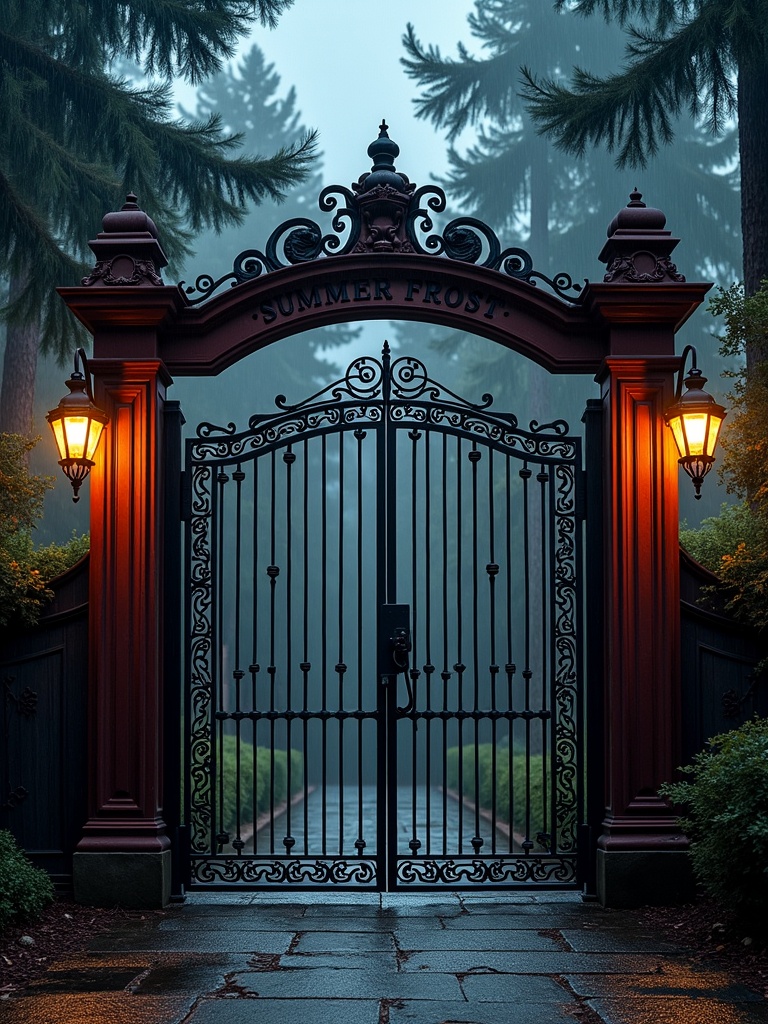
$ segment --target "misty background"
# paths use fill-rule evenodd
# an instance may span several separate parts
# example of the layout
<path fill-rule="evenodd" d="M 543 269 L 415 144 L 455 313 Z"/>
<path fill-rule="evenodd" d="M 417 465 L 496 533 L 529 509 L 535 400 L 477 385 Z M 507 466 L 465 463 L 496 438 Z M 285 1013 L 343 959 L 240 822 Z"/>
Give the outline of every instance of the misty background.
<path fill-rule="evenodd" d="M 321 154 L 313 175 L 280 205 L 265 202 L 237 229 L 197 237 L 197 255 L 185 266 L 168 267 L 165 282 L 193 282 L 199 274 L 224 275 L 242 249 L 263 245 L 273 228 L 292 216 L 308 216 L 327 228 L 329 220 L 317 210 L 317 195 L 326 184 L 348 185 L 371 167 L 366 151 L 383 116 L 401 150 L 396 166 L 419 186 L 436 182 L 446 187 L 449 207 L 437 230 L 457 215 L 477 215 L 497 230 L 503 245 L 523 245 L 543 273 L 568 272 L 575 281 L 600 279 L 605 269 L 597 260 L 609 222 L 637 185 L 648 204 L 665 210 L 668 228 L 682 240 L 672 257 L 689 280 L 703 279 L 726 285 L 738 277 L 737 193 L 731 180 L 735 164 L 733 140 L 704 141 L 693 124 L 678 130 L 677 143 L 659 153 L 643 171 L 617 171 L 610 155 L 598 149 L 580 161 L 563 156 L 533 133 L 522 110 L 509 102 L 509 77 L 523 61 L 540 74 L 568 73 L 573 63 L 582 62 L 597 73 L 614 64 L 624 44 L 620 32 L 596 19 L 563 18 L 539 0 L 518 0 L 505 5 L 530 26 L 504 41 L 505 55 L 470 2 L 391 0 L 385 16 L 361 15 L 360 5 L 339 1 L 330 9 L 299 1 L 281 19 L 277 30 L 256 29 L 228 69 L 196 90 L 186 86 L 177 92 L 180 114 L 191 118 L 219 109 L 229 130 L 245 132 L 245 149 L 265 156 L 310 128 L 318 128 Z M 397 354 L 414 354 L 425 361 L 432 375 L 472 400 L 490 389 L 497 409 L 515 413 L 522 423 L 565 418 L 577 432 L 586 399 L 599 393 L 590 377 L 555 377 L 523 358 L 481 338 L 419 324 L 377 322 L 339 326 L 292 337 L 251 356 L 211 380 L 177 379 L 168 396 L 181 402 L 190 433 L 202 419 L 245 426 L 251 413 L 269 411 L 278 392 L 296 403 L 341 374 L 355 355 L 378 354 L 386 337 Z M 69 485 L 56 465 L 53 442 L 44 417 L 64 393 L 68 370 L 49 357 L 39 361 L 35 430 L 42 438 L 33 457 L 33 470 L 54 476 L 37 540 L 61 540 L 88 527 L 88 484 L 78 507 L 71 503 Z M 446 114 L 439 128 L 417 73 L 406 74 L 402 59 L 414 60 L 413 46 L 486 76 L 485 93 L 499 87 L 498 109 L 462 119 Z M 712 318 L 702 310 L 679 332 L 678 350 L 691 341 L 698 346 L 700 363 L 715 394 L 724 390 Z M 684 477 L 680 486 L 681 517 L 693 525 L 717 512 L 726 495 L 712 473 L 699 503 Z M 414 26 L 409 50 L 403 43 L 409 21 Z"/>

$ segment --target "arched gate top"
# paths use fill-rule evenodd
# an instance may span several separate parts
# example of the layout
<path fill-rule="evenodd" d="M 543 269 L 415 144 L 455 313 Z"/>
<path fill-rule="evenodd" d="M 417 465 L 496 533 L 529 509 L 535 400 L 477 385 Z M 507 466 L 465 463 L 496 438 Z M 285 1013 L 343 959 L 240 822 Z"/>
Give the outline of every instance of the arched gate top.
<path fill-rule="evenodd" d="M 95 336 L 94 355 L 101 358 L 159 357 L 173 375 L 211 375 L 275 341 L 314 328 L 351 321 L 379 319 L 423 321 L 482 336 L 524 354 L 552 372 L 595 373 L 607 355 L 673 355 L 675 330 L 699 304 L 709 285 L 687 284 L 669 257 L 678 241 L 666 230 L 664 213 L 645 206 L 638 192 L 613 221 L 599 259 L 608 265 L 602 284 L 577 285 L 566 272 L 550 278 L 536 269 L 529 254 L 518 247 L 504 247 L 490 227 L 473 217 L 455 217 L 439 232 L 432 217 L 446 210 L 446 194 L 436 185 L 417 187 L 393 164 L 400 151 L 382 122 L 379 136 L 367 150 L 374 165 L 349 188 L 329 185 L 319 196 L 320 211 L 331 216 L 329 231 L 310 218 L 294 218 L 277 227 L 262 248 L 247 248 L 235 258 L 232 270 L 217 280 L 203 273 L 192 285 L 165 286 L 159 273 L 166 262 L 154 225 L 131 194 L 121 211 L 105 216 L 104 229 L 90 244 L 98 260 L 81 287 L 60 289 L 66 303 Z M 612 326 L 642 323 L 663 326 L 661 330 L 617 339 Z M 141 353 L 136 350 L 136 328 L 145 329 Z M 155 332 L 148 346 L 146 328 Z"/>

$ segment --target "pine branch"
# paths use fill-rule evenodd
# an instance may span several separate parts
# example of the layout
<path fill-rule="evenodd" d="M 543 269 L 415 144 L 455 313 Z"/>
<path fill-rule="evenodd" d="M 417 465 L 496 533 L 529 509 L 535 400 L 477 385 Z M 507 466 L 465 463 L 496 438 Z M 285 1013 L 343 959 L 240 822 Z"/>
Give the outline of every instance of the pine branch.
<path fill-rule="evenodd" d="M 702 5 L 701 0 L 578 0 L 575 4 L 570 0 L 556 0 L 555 9 L 559 12 L 566 11 L 587 17 L 601 12 L 606 22 L 615 21 L 622 26 L 626 26 L 635 15 L 650 25 L 659 33 L 666 33 L 674 24 L 695 14 Z"/>
<path fill-rule="evenodd" d="M 409 24 L 402 41 L 408 57 L 400 58 L 407 75 L 426 88 L 415 102 L 417 117 L 431 121 L 437 127 L 448 129 L 447 138 L 452 142 L 467 125 L 476 121 L 483 115 L 506 119 L 519 107 L 519 101 L 508 73 L 510 63 L 506 52 L 499 53 L 487 60 L 481 61 L 471 56 L 463 44 L 458 44 L 458 60 L 442 57 L 439 47 L 431 46 L 425 50 L 415 36 L 413 26 Z M 499 83 L 510 83 L 499 88 Z"/>
<path fill-rule="evenodd" d="M 592 144 L 605 144 L 610 151 L 618 151 L 616 166 L 645 166 L 648 157 L 673 140 L 672 119 L 686 106 L 693 117 L 699 115 L 702 89 L 710 90 L 706 99 L 710 131 L 720 132 L 735 109 L 734 88 L 729 76 L 732 64 L 728 54 L 722 55 L 723 42 L 714 11 L 682 27 L 672 36 L 665 38 L 647 36 L 635 31 L 628 51 L 630 59 L 622 72 L 601 79 L 580 68 L 575 67 L 570 90 L 552 79 L 537 81 L 529 69 L 522 68 L 523 92 L 530 112 L 542 132 L 552 135 L 558 148 L 580 156 Z"/>

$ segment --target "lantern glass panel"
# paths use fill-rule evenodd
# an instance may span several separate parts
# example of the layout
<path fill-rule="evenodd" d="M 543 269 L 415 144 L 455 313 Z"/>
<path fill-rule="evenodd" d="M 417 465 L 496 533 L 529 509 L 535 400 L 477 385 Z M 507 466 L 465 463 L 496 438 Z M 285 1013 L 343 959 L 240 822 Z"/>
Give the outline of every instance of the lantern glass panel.
<path fill-rule="evenodd" d="M 49 419 L 54 435 L 60 459 L 67 459 L 67 443 L 62 420 L 59 418 L 54 419 Z"/>
<path fill-rule="evenodd" d="M 90 419 L 90 430 L 88 434 L 85 456 L 88 460 L 93 461 L 103 428 L 104 424 L 95 419 Z"/>
<path fill-rule="evenodd" d="M 706 454 L 710 456 L 714 456 L 715 449 L 717 444 L 722 420 L 720 417 L 714 415 L 710 417 L 709 431 L 707 439 Z"/>
<path fill-rule="evenodd" d="M 678 451 L 679 457 L 683 457 L 688 454 L 685 435 L 683 428 L 682 416 L 678 414 L 670 418 L 669 423 Z"/>
<path fill-rule="evenodd" d="M 90 418 L 86 416 L 75 416 L 67 415 L 65 418 L 65 426 L 67 446 L 67 457 L 75 459 L 81 459 L 85 457 L 86 445 L 88 438 L 88 427 L 90 422 Z"/>
<path fill-rule="evenodd" d="M 709 413 L 688 413 L 683 414 L 685 434 L 687 441 L 687 452 L 691 455 L 699 455 L 704 454 L 707 440 Z"/>

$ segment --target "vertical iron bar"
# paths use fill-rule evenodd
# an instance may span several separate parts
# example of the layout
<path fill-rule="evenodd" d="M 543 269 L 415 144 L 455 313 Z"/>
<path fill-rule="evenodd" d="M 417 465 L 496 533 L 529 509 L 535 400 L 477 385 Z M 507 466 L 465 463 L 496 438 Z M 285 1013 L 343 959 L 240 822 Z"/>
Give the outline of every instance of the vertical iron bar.
<path fill-rule="evenodd" d="M 327 436 L 323 434 L 321 440 L 321 561 L 322 597 L 320 613 L 321 617 L 321 709 L 323 714 L 321 727 L 322 763 L 321 786 L 321 812 L 322 856 L 327 857 L 327 814 L 328 726 L 327 690 L 328 678 L 328 521 L 327 509 L 328 493 L 327 468 Z"/>
<path fill-rule="evenodd" d="M 551 466 L 548 473 L 543 466 L 537 477 L 540 484 L 541 589 L 542 597 L 541 613 L 542 663 L 541 689 L 542 699 L 542 711 L 546 712 L 548 708 L 548 671 L 551 663 L 553 672 L 552 688 L 554 696 L 549 704 L 555 714 L 554 689 L 554 652 L 555 586 L 554 567 L 551 556 L 555 549 L 554 528 L 554 509 L 548 501 L 553 485 Z M 557 772 L 553 763 L 551 774 L 548 767 L 548 760 L 551 750 L 553 759 L 557 757 L 555 737 L 549 735 L 553 719 L 542 718 L 540 722 L 542 746 L 542 830 L 550 833 L 549 851 L 554 852 L 556 844 L 556 828 L 555 781 Z M 548 792 L 551 780 L 552 792 Z M 552 660 L 548 659 L 552 649 Z"/>
<path fill-rule="evenodd" d="M 225 709 L 223 624 L 224 550 L 224 487 L 229 478 L 221 468 L 217 475 L 218 491 L 218 526 L 217 547 L 219 555 L 216 578 L 216 593 L 217 645 L 215 649 L 217 653 L 218 697 L 218 710 L 223 713 Z M 218 735 L 219 757 L 212 762 L 218 772 L 219 794 L 218 821 L 219 832 L 218 847 L 224 846 L 224 769 L 224 722 L 223 717 L 218 717 Z"/>
<path fill-rule="evenodd" d="M 408 436 L 412 442 L 411 453 L 411 609 L 412 651 L 410 676 L 413 696 L 411 731 L 411 769 L 412 781 L 411 826 L 412 836 L 409 845 L 412 855 L 416 856 L 421 845 L 417 834 L 418 774 L 418 763 L 416 690 L 419 673 L 417 668 L 418 662 L 418 563 L 417 478 L 417 444 L 422 434 L 417 430 L 411 430 Z"/>
<path fill-rule="evenodd" d="M 465 667 L 462 662 L 463 631 L 462 626 L 462 592 L 463 588 L 462 565 L 462 478 L 461 437 L 457 435 L 456 440 L 457 509 L 456 536 L 456 584 L 457 588 L 456 599 L 456 611 L 457 661 L 453 668 L 457 674 L 458 748 L 458 855 L 463 854 L 464 764 L 463 737 L 463 684 Z"/>
<path fill-rule="evenodd" d="M 236 836 L 232 844 L 237 856 L 241 855 L 244 844 L 242 838 L 242 776 L 241 753 L 241 683 L 244 673 L 241 667 L 241 566 L 242 544 L 241 532 L 242 528 L 242 483 L 245 475 L 239 462 L 232 478 L 236 481 L 235 567 L 234 651 L 235 715 L 236 778 L 235 782 L 236 794 L 235 804 L 236 808 Z"/>
<path fill-rule="evenodd" d="M 471 464 L 472 498 L 472 567 L 473 589 L 473 649 L 474 747 L 474 806 L 475 810 L 474 821 L 475 834 L 471 842 L 474 851 L 478 856 L 484 841 L 480 836 L 480 766 L 479 743 L 479 713 L 480 709 L 479 692 L 479 593 L 478 526 L 478 464 L 482 454 L 473 439 L 471 452 L 467 453 Z"/>
<path fill-rule="evenodd" d="M 442 855 L 447 857 L 447 828 L 448 786 L 447 771 L 448 727 L 448 685 L 451 675 L 448 665 L 448 631 L 449 613 L 448 590 L 448 519 L 447 504 L 448 444 L 447 435 L 443 432 L 442 437 L 441 495 L 442 499 L 442 560 L 442 627 L 443 649 L 443 669 L 441 673 L 442 687 L 442 834 Z"/>
<path fill-rule="evenodd" d="M 377 878 L 379 888 L 387 889 L 389 882 L 388 825 L 389 801 L 388 768 L 388 743 L 387 736 L 390 681 L 385 674 L 385 667 L 377 659 L 376 702 L 376 843 Z M 375 544 L 376 556 L 376 581 L 375 586 L 376 600 L 377 648 L 383 644 L 382 627 L 382 608 L 387 600 L 386 582 L 387 568 L 387 487 L 386 440 L 388 407 L 385 402 L 380 421 L 374 424 L 376 432 L 375 492 L 376 500 Z"/>
<path fill-rule="evenodd" d="M 386 555 L 386 603 L 397 603 L 397 536 L 398 532 L 397 513 L 397 433 L 392 419 L 391 400 L 391 358 L 388 344 L 385 343 L 382 358 L 382 394 L 385 443 L 385 491 L 386 513 L 385 537 Z M 387 779 L 387 852 L 388 869 L 387 888 L 393 889 L 397 887 L 398 781 L 397 684 L 398 678 L 393 676 L 386 695 L 387 709 L 385 724 Z"/>
<path fill-rule="evenodd" d="M 530 838 L 531 826 L 531 791 L 530 766 L 531 744 L 530 694 L 531 672 L 530 663 L 531 619 L 530 586 L 530 540 L 529 517 L 529 493 L 528 482 L 532 474 L 526 463 L 520 473 L 523 483 L 523 503 L 524 577 L 525 616 L 524 637 L 524 651 L 525 667 L 523 671 L 525 686 L 525 805 L 525 837 L 523 845 L 525 854 L 529 853 L 533 845 Z"/>
<path fill-rule="evenodd" d="M 292 770 L 292 684 L 293 680 L 292 663 L 292 560 L 293 556 L 292 517 L 292 466 L 296 458 L 291 444 L 282 457 L 286 467 L 286 577 L 285 594 L 286 665 L 285 670 L 286 704 L 287 719 L 286 728 L 286 833 L 283 842 L 286 852 L 289 856 L 295 843 L 291 828 L 293 775 Z"/>
<path fill-rule="evenodd" d="M 276 647 L 276 587 L 279 568 L 276 564 L 276 451 L 272 450 L 270 460 L 271 487 L 270 520 L 270 564 L 267 569 L 267 574 L 270 581 L 270 663 L 267 671 L 270 677 L 270 760 L 270 854 L 274 856 L 275 816 L 275 702 L 276 668 L 275 661 Z"/>
<path fill-rule="evenodd" d="M 431 687 L 434 670 L 431 654 L 431 582 L 431 453 L 430 449 L 431 431 L 427 430 L 425 434 L 425 620 L 424 624 L 425 632 L 425 705 L 427 713 L 431 711 Z M 426 764 L 425 795 L 426 838 L 426 855 L 429 856 L 431 851 L 431 781 L 432 775 L 431 752 L 431 742 L 432 720 L 429 713 L 425 719 L 426 740 L 425 760 Z"/>
<path fill-rule="evenodd" d="M 345 470 L 344 459 L 345 452 L 344 432 L 340 430 L 339 437 L 339 516 L 338 527 L 339 561 L 338 620 L 338 661 L 336 667 L 338 678 L 339 742 L 338 774 L 339 786 L 339 857 L 344 854 L 344 748 L 343 744 L 344 734 L 344 702 L 343 685 L 346 666 L 343 659 L 344 629 L 344 485 Z"/>
<path fill-rule="evenodd" d="M 357 591 L 357 674 L 358 678 L 357 697 L 357 712 L 363 712 L 363 530 L 363 467 L 362 446 L 366 433 L 362 430 L 356 430 L 354 435 L 357 440 Z M 358 792 L 358 836 L 354 846 L 361 857 L 366 844 L 363 833 L 363 721 L 359 716 L 357 722 L 357 770 Z"/>
<path fill-rule="evenodd" d="M 254 826 L 253 843 L 253 853 L 257 854 L 258 840 L 257 825 L 259 816 L 258 797 L 258 718 L 254 716 L 258 709 L 257 675 L 260 670 L 258 655 L 259 603 L 258 599 L 260 574 L 259 569 L 259 479 L 260 461 L 256 459 L 253 466 L 253 552 L 252 573 L 253 587 L 252 610 L 252 657 L 249 669 L 251 676 L 251 708 L 254 713 L 252 724 L 252 775 L 253 797 L 253 822 Z"/>
<path fill-rule="evenodd" d="M 507 710 L 509 714 L 507 721 L 507 729 L 509 740 L 507 747 L 507 774 L 509 785 L 509 852 L 512 853 L 514 849 L 515 801 L 514 768 L 514 720 L 512 716 L 514 705 L 512 690 L 512 681 L 515 671 L 515 667 L 512 657 L 512 495 L 512 460 L 507 455 L 506 464 L 506 506 L 507 580 L 507 662 L 505 669 L 507 676 Z"/>
<path fill-rule="evenodd" d="M 507 707 L 509 714 L 507 722 L 508 730 L 508 770 L 509 842 L 509 853 L 512 854 L 514 849 L 514 819 L 515 797 L 513 772 L 514 768 L 514 752 L 513 748 L 514 736 L 512 711 L 514 707 L 513 694 L 513 678 L 516 668 L 512 660 L 513 653 L 512 576 L 512 541 L 511 518 L 512 511 L 511 500 L 511 458 L 507 456 L 505 462 L 506 559 L 506 599 L 507 621 L 507 645 L 505 670 L 507 678 Z"/>
<path fill-rule="evenodd" d="M 308 679 L 311 668 L 309 660 L 308 621 L 309 601 L 309 544 L 308 540 L 309 524 L 308 496 L 309 492 L 309 442 L 305 439 L 301 448 L 303 459 L 303 493 L 302 497 L 303 517 L 303 656 L 301 668 L 303 675 L 302 709 L 304 713 L 303 722 L 303 828 L 304 839 L 303 846 L 305 856 L 309 855 L 308 842 L 308 716 Z"/>
<path fill-rule="evenodd" d="M 494 454 L 493 449 L 488 449 L 488 502 L 489 524 L 489 562 L 487 569 L 489 582 L 490 654 L 490 670 L 491 710 L 493 714 L 491 721 L 491 853 L 496 855 L 497 811 L 497 697 L 496 692 L 498 669 L 496 662 L 496 578 L 499 568 L 496 563 L 495 548 Z"/>

